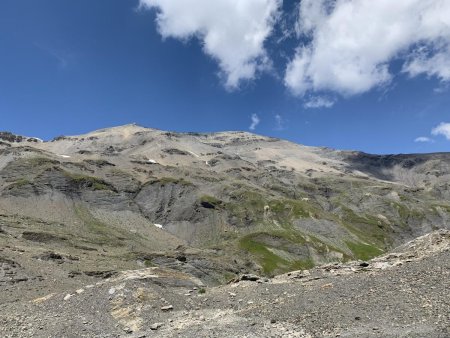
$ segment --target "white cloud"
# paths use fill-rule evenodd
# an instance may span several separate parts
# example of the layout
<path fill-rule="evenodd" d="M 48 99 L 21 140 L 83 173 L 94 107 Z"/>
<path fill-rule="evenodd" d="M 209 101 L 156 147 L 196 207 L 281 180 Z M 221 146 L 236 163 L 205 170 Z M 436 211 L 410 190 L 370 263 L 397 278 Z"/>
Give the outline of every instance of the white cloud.
<path fill-rule="evenodd" d="M 440 48 L 434 53 L 427 47 L 422 47 L 411 53 L 410 60 L 403 66 L 403 71 L 407 73 L 412 77 L 422 74 L 426 74 L 428 76 L 435 76 L 442 81 L 450 81 L 450 37 L 448 38 L 447 45 Z"/>
<path fill-rule="evenodd" d="M 432 129 L 432 135 L 440 135 L 444 136 L 447 140 L 450 140 L 450 123 L 446 123 L 442 122 L 436 127 Z"/>
<path fill-rule="evenodd" d="M 60 70 L 65 70 L 69 65 L 69 61 L 73 56 L 72 54 L 50 47 L 38 43 L 34 43 L 35 48 L 36 47 L 43 52 L 57 61 L 57 65 Z"/>
<path fill-rule="evenodd" d="M 258 70 L 262 69 L 270 63 L 263 43 L 271 33 L 274 25 L 279 16 L 279 9 L 283 0 L 162 0 L 140 0 L 141 8 L 155 8 L 158 12 L 156 20 L 159 32 L 163 38 L 171 37 L 184 40 L 196 37 L 202 41 L 204 52 L 218 61 L 222 73 L 225 77 L 225 84 L 227 88 L 232 89 L 237 88 L 242 80 L 252 80 L 256 75 Z"/>
<path fill-rule="evenodd" d="M 304 103 L 304 107 L 309 109 L 320 108 L 330 108 L 335 104 L 335 100 L 322 96 L 314 96 L 310 98 Z"/>
<path fill-rule="evenodd" d="M 449 82 L 444 82 L 446 83 L 442 83 L 437 87 L 432 90 L 437 94 L 439 94 L 446 93 L 449 89 L 450 87 Z"/>
<path fill-rule="evenodd" d="M 390 62 L 394 60 L 404 60 L 403 71 L 411 76 L 422 74 L 436 77 L 443 81 L 450 81 L 450 0 L 301 0 L 297 32 L 303 37 L 302 44 L 297 49 L 294 57 L 287 66 L 284 81 L 294 94 L 301 96 L 308 92 L 333 91 L 345 95 L 352 95 L 365 92 L 390 82 L 394 76 L 389 69 Z"/>
<path fill-rule="evenodd" d="M 425 143 L 430 143 L 434 141 L 428 137 L 423 137 L 423 136 L 421 137 L 417 137 L 414 141 L 414 142 Z"/>
<path fill-rule="evenodd" d="M 283 118 L 280 114 L 276 114 L 275 117 L 275 130 L 280 131 L 284 130 L 285 128 L 284 123 L 285 125 L 285 120 Z"/>
<path fill-rule="evenodd" d="M 254 131 L 259 124 L 260 123 L 260 119 L 257 114 L 252 114 L 251 119 L 251 125 L 249 127 L 250 130 Z"/>

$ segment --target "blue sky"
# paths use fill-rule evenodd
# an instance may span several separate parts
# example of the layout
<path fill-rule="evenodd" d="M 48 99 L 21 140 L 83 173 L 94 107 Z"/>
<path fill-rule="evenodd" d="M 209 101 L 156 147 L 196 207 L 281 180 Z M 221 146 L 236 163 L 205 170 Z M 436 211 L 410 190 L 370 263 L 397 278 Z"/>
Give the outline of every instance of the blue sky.
<path fill-rule="evenodd" d="M 342 1 L 322 0 L 310 1 L 250 0 L 240 9 L 238 0 L 186 0 L 182 6 L 177 0 L 135 0 L 0 0 L 0 129 L 47 139 L 60 135 L 78 134 L 105 127 L 131 123 L 167 130 L 196 131 L 249 130 L 253 115 L 257 117 L 253 132 L 287 139 L 308 145 L 360 150 L 373 153 L 396 153 L 448 151 L 450 146 L 450 25 L 446 18 L 450 18 L 450 6 L 446 0 L 423 0 L 422 6 L 397 6 L 395 18 L 387 18 L 389 1 L 381 0 L 368 9 L 366 0 L 352 0 L 350 7 Z M 366 14 L 371 13 L 374 28 L 369 32 L 363 32 Z M 415 16 L 432 18 L 433 28 L 414 20 Z M 399 26 L 401 34 L 390 37 L 390 25 Z M 349 13 L 356 20 L 338 22 Z M 255 37 L 250 44 L 243 36 Z M 410 27 L 420 28 L 421 36 Z"/>

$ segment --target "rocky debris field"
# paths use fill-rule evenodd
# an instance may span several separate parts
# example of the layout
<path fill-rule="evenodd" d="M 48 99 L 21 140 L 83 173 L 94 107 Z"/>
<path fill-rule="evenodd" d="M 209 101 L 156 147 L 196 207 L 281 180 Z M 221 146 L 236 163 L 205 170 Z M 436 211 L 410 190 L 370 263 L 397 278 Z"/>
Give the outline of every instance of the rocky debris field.
<path fill-rule="evenodd" d="M 120 272 L 107 278 L 88 278 L 88 283 L 64 290 L 52 289 L 51 285 L 35 289 L 34 294 L 14 300 L 0 302 L 0 336 L 5 337 L 443 337 L 450 337 L 450 231 L 440 230 L 414 240 L 385 255 L 369 261 L 330 264 L 308 270 L 300 270 L 270 278 L 247 274 L 233 280 L 227 285 L 207 287 L 198 278 L 173 270 L 154 267 Z M 1 260 L 2 270 L 17 272 L 20 267 L 6 260 Z M 6 281 L 4 276 L 0 285 L 2 296 L 4 288 L 18 288 L 19 283 Z"/>

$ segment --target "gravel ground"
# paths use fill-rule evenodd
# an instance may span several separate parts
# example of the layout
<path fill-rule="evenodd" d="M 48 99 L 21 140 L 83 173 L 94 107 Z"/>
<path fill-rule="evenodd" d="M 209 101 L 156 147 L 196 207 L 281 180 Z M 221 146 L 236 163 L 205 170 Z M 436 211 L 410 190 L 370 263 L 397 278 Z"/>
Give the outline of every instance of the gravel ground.
<path fill-rule="evenodd" d="M 450 231 L 441 231 L 420 238 L 400 248 L 395 252 L 368 262 L 355 262 L 325 266 L 307 271 L 298 271 L 268 279 L 250 276 L 254 281 L 241 280 L 224 286 L 205 288 L 201 281 L 187 274 L 160 268 L 150 268 L 123 272 L 107 279 L 98 279 L 75 290 L 60 292 L 60 288 L 37 288 L 36 294 L 41 296 L 33 299 L 22 299 L 18 293 L 17 298 L 0 301 L 0 336 L 7 337 L 293 337 L 450 337 Z"/>

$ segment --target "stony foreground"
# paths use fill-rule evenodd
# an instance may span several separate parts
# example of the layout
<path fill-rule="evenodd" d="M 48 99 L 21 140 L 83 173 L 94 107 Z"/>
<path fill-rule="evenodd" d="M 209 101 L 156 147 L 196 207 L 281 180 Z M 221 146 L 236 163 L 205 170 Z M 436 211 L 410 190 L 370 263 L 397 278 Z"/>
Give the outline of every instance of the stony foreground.
<path fill-rule="evenodd" d="M 450 337 L 450 231 L 441 230 L 424 236 L 397 248 L 394 252 L 367 262 L 356 262 L 323 266 L 315 269 L 292 272 L 269 279 L 248 275 L 227 285 L 207 288 L 200 280 L 182 272 L 153 267 L 140 270 L 124 271 L 107 278 L 91 277 L 85 280 L 86 284 L 62 291 L 65 280 L 56 280 L 54 289 L 49 285 L 20 295 L 21 282 L 0 284 L 0 337 L 7 337 Z M 15 292 L 16 299 L 2 297 L 6 289 Z M 7 261 L 2 261 L 3 282 L 9 269 Z"/>

